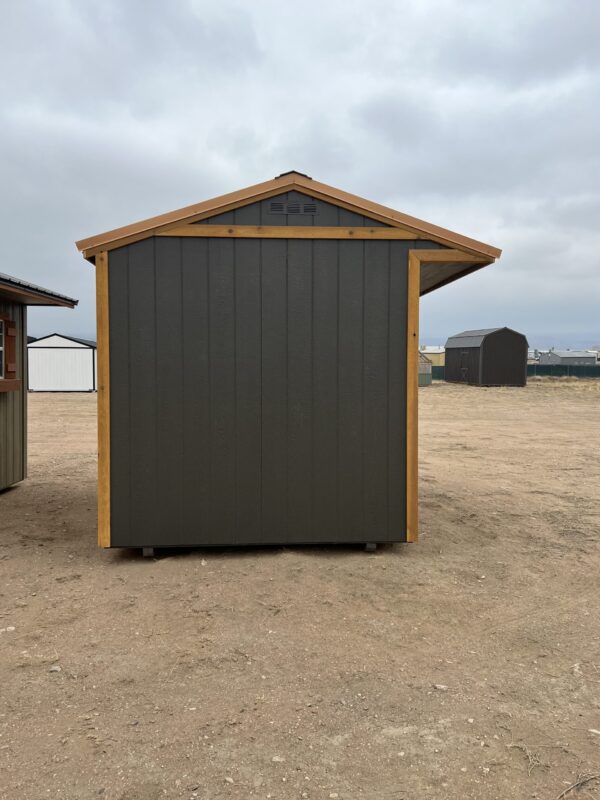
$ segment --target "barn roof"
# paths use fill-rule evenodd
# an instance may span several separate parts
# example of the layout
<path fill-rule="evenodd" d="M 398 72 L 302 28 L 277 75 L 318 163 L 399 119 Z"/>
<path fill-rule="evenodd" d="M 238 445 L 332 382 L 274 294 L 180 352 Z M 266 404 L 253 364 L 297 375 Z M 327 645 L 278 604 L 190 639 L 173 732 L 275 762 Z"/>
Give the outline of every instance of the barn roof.
<path fill-rule="evenodd" d="M 486 336 L 497 331 L 504 330 L 512 330 L 505 327 L 492 328 L 464 331 L 454 335 L 449 338 L 445 344 L 446 349 L 457 348 L 464 348 L 479 347 L 482 343 Z"/>
<path fill-rule="evenodd" d="M 0 272 L 0 294 L 8 298 L 13 301 L 27 305 L 50 306 L 61 306 L 73 308 L 78 304 L 78 300 L 69 297 L 38 286 L 6 274 Z"/>
<path fill-rule="evenodd" d="M 491 263 L 501 255 L 501 250 L 495 247 L 317 181 L 302 173 L 292 170 L 267 181 L 164 214 L 80 240 L 75 244 L 87 260 L 93 261 L 97 253 L 147 238 L 160 233 L 164 235 L 171 228 L 198 221 L 236 208 L 290 191 L 298 191 L 315 198 L 326 201 L 384 223 L 388 226 L 402 229 L 418 238 L 431 240 L 479 258 L 472 258 L 470 263 L 456 263 L 456 259 L 449 258 L 447 264 L 435 265 L 436 272 L 435 276 L 423 273 L 422 294 Z"/>

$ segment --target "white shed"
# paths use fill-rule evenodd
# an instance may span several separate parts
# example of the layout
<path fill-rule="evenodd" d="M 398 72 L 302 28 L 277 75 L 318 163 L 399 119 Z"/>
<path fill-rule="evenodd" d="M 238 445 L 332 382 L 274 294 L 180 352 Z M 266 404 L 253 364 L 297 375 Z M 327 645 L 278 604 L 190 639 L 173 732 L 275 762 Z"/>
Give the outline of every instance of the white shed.
<path fill-rule="evenodd" d="M 30 391 L 64 392 L 77 391 L 95 391 L 97 386 L 96 373 L 96 342 L 55 333 L 28 343 L 28 374 Z"/>

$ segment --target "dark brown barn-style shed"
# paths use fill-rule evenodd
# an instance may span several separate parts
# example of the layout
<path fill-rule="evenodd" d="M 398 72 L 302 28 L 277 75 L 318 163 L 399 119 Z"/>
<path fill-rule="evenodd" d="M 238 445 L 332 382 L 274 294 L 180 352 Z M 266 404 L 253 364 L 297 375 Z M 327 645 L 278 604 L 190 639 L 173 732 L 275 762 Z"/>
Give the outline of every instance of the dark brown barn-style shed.
<path fill-rule="evenodd" d="M 104 547 L 153 547 L 345 542 L 369 543 L 415 541 L 417 537 L 417 421 L 419 296 L 491 263 L 501 254 L 498 249 L 324 184 L 294 170 L 261 184 L 77 242 L 78 248 L 96 267 L 99 412 L 99 544 Z"/>
<path fill-rule="evenodd" d="M 450 337 L 446 343 L 445 368 L 445 380 L 473 385 L 488 386 L 525 386 L 527 378 L 527 364 L 528 342 L 524 335 L 506 327 L 466 331 Z"/>
<path fill-rule="evenodd" d="M 24 480 L 27 474 L 27 439 L 26 435 L 27 413 L 27 306 L 65 306 L 71 308 L 78 304 L 76 300 L 30 284 L 8 275 L 0 274 L 0 490 Z"/>

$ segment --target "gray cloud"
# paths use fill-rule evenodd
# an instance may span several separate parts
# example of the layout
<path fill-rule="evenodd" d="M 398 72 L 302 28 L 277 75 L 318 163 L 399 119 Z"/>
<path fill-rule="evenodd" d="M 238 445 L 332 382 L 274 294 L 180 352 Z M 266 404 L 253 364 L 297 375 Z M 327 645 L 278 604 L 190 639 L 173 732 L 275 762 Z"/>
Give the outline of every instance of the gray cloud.
<path fill-rule="evenodd" d="M 0 66 L 5 79 L 0 90 L 0 145 L 3 155 L 0 195 L 5 235 L 0 238 L 0 269 L 81 298 L 77 312 L 31 310 L 31 330 L 39 334 L 57 328 L 73 334 L 94 334 L 93 270 L 74 250 L 75 239 L 263 180 L 291 168 L 504 248 L 500 263 L 423 299 L 423 339 L 440 341 L 456 329 L 508 323 L 536 339 L 554 338 L 557 344 L 585 344 L 599 339 L 600 161 L 600 9 L 594 0 L 534 0 L 509 6 L 500 0 L 418 0 L 402 3 L 380 0 L 368 8 L 357 0 L 332 0 L 319 6 L 229 0 L 214 5 L 201 0 L 145 1 L 25 0 L 6 5 L 0 30 Z"/>

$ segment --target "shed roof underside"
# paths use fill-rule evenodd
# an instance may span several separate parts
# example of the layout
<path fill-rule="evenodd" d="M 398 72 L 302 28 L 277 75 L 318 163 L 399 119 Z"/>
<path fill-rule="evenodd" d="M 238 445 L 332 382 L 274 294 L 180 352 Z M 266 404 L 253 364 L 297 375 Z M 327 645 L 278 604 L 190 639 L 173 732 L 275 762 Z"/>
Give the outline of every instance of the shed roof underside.
<path fill-rule="evenodd" d="M 60 306 L 73 308 L 78 304 L 78 300 L 51 291 L 6 274 L 0 273 L 0 296 L 10 301 L 27 305 L 50 306 Z"/>
<path fill-rule="evenodd" d="M 501 255 L 501 250 L 492 246 L 314 180 L 299 172 L 291 171 L 266 182 L 255 185 L 193 205 L 80 240 L 75 243 L 86 259 L 94 261 L 96 253 L 135 242 L 158 234 L 165 235 L 169 229 L 192 223 L 289 191 L 298 191 L 315 198 L 326 201 L 413 234 L 415 239 L 429 240 L 474 257 L 468 264 L 464 260 L 443 262 L 436 259 L 435 263 L 421 263 L 421 294 L 425 294 L 493 262 Z"/>

